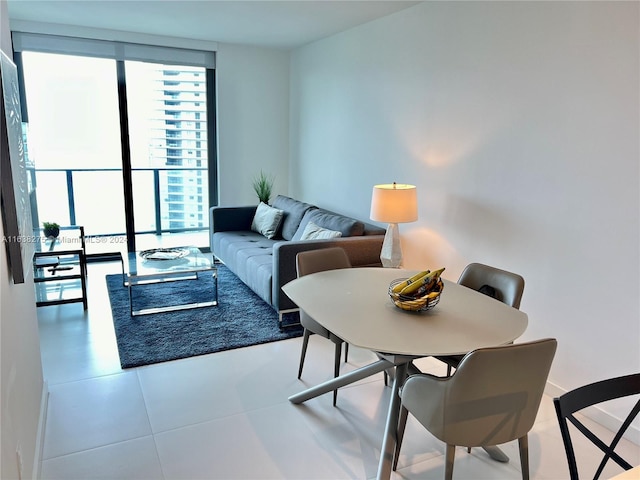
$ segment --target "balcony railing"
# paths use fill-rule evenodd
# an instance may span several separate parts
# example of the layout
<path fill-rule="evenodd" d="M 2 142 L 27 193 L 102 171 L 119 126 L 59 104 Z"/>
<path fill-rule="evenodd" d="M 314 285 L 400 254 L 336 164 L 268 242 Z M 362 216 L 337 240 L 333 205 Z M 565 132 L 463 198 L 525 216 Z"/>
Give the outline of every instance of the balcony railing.
<path fill-rule="evenodd" d="M 87 237 L 112 236 L 125 235 L 124 208 L 124 197 L 122 185 L 122 170 L 117 168 L 67 169 L 37 168 L 32 173 L 37 195 L 40 221 L 55 221 L 62 224 L 84 225 Z M 136 234 L 154 234 L 196 232 L 208 229 L 208 184 L 206 167 L 169 167 L 165 168 L 133 168 L 134 210 L 136 225 Z M 181 204 L 186 220 L 170 218 L 170 213 L 175 212 L 175 197 L 170 201 L 160 197 L 172 195 L 181 188 L 184 200 Z M 183 182 L 176 182 L 177 172 L 183 172 Z M 186 221 L 186 226 L 177 226 Z"/>

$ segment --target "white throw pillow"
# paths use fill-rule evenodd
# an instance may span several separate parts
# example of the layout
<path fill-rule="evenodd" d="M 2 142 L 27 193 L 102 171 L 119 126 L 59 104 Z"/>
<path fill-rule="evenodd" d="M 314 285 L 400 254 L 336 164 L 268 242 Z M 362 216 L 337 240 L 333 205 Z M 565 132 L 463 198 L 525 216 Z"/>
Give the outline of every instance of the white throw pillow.
<path fill-rule="evenodd" d="M 270 239 L 274 238 L 282 221 L 284 213 L 283 210 L 277 209 L 261 202 L 258 206 L 251 225 L 251 230 L 259 233 Z"/>
<path fill-rule="evenodd" d="M 305 228 L 301 237 L 300 240 L 328 239 L 333 238 L 341 237 L 342 233 L 338 231 L 335 231 L 323 228 L 310 221 Z"/>

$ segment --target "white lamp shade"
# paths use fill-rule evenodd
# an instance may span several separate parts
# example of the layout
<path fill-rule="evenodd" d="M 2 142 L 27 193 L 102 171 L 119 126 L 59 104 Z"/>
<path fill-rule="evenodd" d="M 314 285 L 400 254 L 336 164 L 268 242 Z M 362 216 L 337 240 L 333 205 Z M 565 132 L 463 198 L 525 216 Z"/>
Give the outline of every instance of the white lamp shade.
<path fill-rule="evenodd" d="M 373 187 L 370 216 L 371 220 L 389 223 L 404 223 L 416 221 L 418 217 L 417 190 L 415 186 L 411 185 L 392 183 L 394 184 L 387 184 L 377 185 Z"/>

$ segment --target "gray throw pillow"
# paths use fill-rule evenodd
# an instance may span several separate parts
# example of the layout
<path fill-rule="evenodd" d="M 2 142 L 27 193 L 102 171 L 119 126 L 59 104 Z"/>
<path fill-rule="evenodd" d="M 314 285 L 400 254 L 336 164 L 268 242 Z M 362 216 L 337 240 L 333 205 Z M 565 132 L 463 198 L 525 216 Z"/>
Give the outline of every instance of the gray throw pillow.
<path fill-rule="evenodd" d="M 298 229 L 301 221 L 306 212 L 317 207 L 282 195 L 278 195 L 275 199 L 272 204 L 273 207 L 284 211 L 284 217 L 282 222 L 281 233 L 283 240 L 291 240 Z"/>
<path fill-rule="evenodd" d="M 261 202 L 258 206 L 251 225 L 251 230 L 259 233 L 269 239 L 271 239 L 275 237 L 283 217 L 283 211 L 270 206 Z"/>
<path fill-rule="evenodd" d="M 361 236 L 364 231 L 364 224 L 358 220 L 338 214 L 322 209 L 315 209 L 307 212 L 303 218 L 292 240 L 300 240 L 303 232 L 310 221 L 321 227 L 330 230 L 341 232 L 341 237 Z"/>
<path fill-rule="evenodd" d="M 300 239 L 301 240 L 327 239 L 341 237 L 342 233 L 338 231 L 335 231 L 323 228 L 310 221 L 305 228 Z"/>

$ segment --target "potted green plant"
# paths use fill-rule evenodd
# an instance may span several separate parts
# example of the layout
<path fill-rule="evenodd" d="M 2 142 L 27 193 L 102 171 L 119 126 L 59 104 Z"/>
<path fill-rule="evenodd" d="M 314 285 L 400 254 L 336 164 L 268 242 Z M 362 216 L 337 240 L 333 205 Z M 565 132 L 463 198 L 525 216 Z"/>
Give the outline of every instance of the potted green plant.
<path fill-rule="evenodd" d="M 260 171 L 260 174 L 254 178 L 253 183 L 253 187 L 258 197 L 259 201 L 268 204 L 272 193 L 273 186 L 274 180 L 273 176 L 268 176 L 262 171 Z"/>
<path fill-rule="evenodd" d="M 43 227 L 44 235 L 48 238 L 57 238 L 60 232 L 60 225 L 54 222 L 43 222 Z"/>

